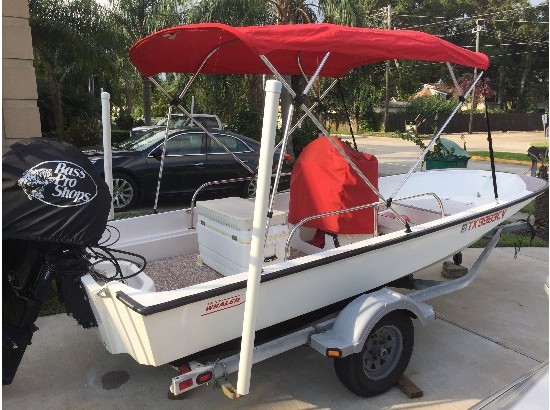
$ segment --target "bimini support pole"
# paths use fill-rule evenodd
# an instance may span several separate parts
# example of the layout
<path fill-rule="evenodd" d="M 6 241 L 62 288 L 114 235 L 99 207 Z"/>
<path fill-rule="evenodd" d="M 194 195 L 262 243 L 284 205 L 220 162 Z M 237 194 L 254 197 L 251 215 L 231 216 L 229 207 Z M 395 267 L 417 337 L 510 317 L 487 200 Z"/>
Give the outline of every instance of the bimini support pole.
<path fill-rule="evenodd" d="M 159 212 L 157 210 L 161 184 L 166 154 L 166 149 L 169 132 L 170 123 L 172 114 L 172 105 L 169 106 L 167 121 L 165 129 L 165 133 L 164 137 L 163 146 L 159 170 L 155 199 L 153 210 L 154 215 Z"/>
<path fill-rule="evenodd" d="M 457 80 L 453 69 L 451 64 L 448 62 L 446 63 L 450 73 L 453 83 L 458 94 L 462 96 L 463 95 L 463 91 L 459 84 Z"/>
<path fill-rule="evenodd" d="M 385 202 L 388 208 L 404 226 L 407 233 L 411 232 L 409 225 L 393 207 L 391 201 L 387 201 L 378 190 L 343 150 L 330 136 L 328 132 L 322 124 L 317 119 L 302 100 L 300 106 L 301 108 L 328 140 L 331 144 L 348 163 L 357 174 L 378 197 Z M 293 99 L 296 100 L 296 93 L 278 72 L 265 55 L 260 55 L 261 59 L 272 72 L 276 78 L 280 81 L 290 94 Z M 306 87 L 303 94 L 304 96 L 310 87 Z M 322 63 L 324 63 L 328 57 L 328 52 Z M 320 72 L 321 65 L 317 70 L 316 75 Z M 311 78 L 314 79 L 315 75 Z"/>
<path fill-rule="evenodd" d="M 498 195 L 498 190 L 495 165 L 494 157 L 493 144 L 489 114 L 486 98 L 485 100 L 485 113 L 487 129 L 487 137 L 490 157 L 491 169 L 492 178 L 494 194 L 495 200 L 497 204 L 499 202 Z"/>
<path fill-rule="evenodd" d="M 237 386 L 237 394 L 241 396 L 249 393 L 255 334 L 257 305 L 261 273 L 264 257 L 264 230 L 266 229 L 271 175 L 279 101 L 281 90 L 281 83 L 275 80 L 267 80 L 265 91 L 266 91 L 263 121 L 257 191 L 254 210 L 250 258 L 248 273 L 241 346 Z"/>
<path fill-rule="evenodd" d="M 319 101 L 323 99 L 332 89 L 336 85 L 338 84 L 338 80 L 334 80 L 324 92 L 320 95 L 319 100 L 312 104 L 309 108 L 310 111 L 312 111 L 316 108 L 319 103 Z M 307 119 L 307 114 L 303 114 L 302 116 L 290 130 L 289 134 L 292 134 L 301 124 L 306 117 Z"/>
<path fill-rule="evenodd" d="M 475 78 L 472 84 L 463 96 L 460 97 L 458 104 L 438 131 L 431 140 L 422 153 L 414 165 L 412 166 L 403 180 L 400 184 L 390 196 L 390 199 L 394 197 L 399 191 L 403 186 L 413 172 L 416 167 L 421 163 L 428 152 L 443 132 L 456 113 L 457 113 L 464 103 L 466 98 L 467 98 L 483 75 L 482 71 L 479 76 Z"/>

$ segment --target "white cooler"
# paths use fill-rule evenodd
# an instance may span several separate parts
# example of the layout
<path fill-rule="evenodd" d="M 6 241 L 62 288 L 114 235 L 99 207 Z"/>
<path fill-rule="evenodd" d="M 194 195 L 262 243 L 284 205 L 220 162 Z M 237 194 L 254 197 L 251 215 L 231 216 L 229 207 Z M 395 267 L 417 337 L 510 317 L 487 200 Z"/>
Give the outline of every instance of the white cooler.
<path fill-rule="evenodd" d="M 197 202 L 196 209 L 198 216 L 197 230 L 199 245 L 200 257 L 204 263 L 223 275 L 227 276 L 247 271 L 249 263 L 254 207 L 254 203 L 246 199 L 235 197 L 226 198 Z M 274 210 L 269 229 L 264 254 L 264 266 L 269 264 L 283 261 L 286 241 L 289 232 L 286 213 Z"/>

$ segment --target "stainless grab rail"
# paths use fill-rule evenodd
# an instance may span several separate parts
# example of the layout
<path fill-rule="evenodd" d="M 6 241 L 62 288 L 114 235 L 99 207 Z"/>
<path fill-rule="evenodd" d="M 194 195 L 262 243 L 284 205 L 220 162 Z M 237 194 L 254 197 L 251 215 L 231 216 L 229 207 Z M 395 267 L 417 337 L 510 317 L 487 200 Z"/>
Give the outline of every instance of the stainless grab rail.
<path fill-rule="evenodd" d="M 295 231 L 309 221 L 325 217 L 369 208 L 376 207 L 374 215 L 374 228 L 373 235 L 378 237 L 378 211 L 380 206 L 385 206 L 385 202 L 377 202 L 369 204 L 325 213 L 311 216 L 303 219 L 293 228 L 288 237 L 285 246 L 285 261 L 288 260 L 290 249 L 290 243 Z M 423 193 L 394 199 L 393 202 L 397 202 L 429 195 L 433 196 L 439 205 L 441 218 L 445 217 L 444 208 L 443 203 L 439 196 L 432 192 Z"/>
<path fill-rule="evenodd" d="M 423 196 L 427 196 L 430 195 L 434 197 L 434 198 L 438 203 L 440 210 L 441 218 L 445 217 L 444 206 L 442 200 L 435 193 L 431 192 L 427 192 L 425 193 L 414 195 L 393 199 L 393 202 L 397 202 L 415 198 Z"/>
<path fill-rule="evenodd" d="M 285 256 L 284 261 L 288 260 L 289 255 L 290 251 L 290 243 L 293 236 L 296 231 L 304 224 L 312 220 L 319 219 L 325 217 L 354 211 L 376 207 L 374 214 L 374 236 L 378 236 L 377 228 L 378 222 L 377 223 L 378 213 L 378 207 L 386 204 L 383 202 L 376 202 L 370 204 L 339 210 L 311 216 L 303 219 L 293 228 L 289 235 L 286 242 L 285 249 Z"/>

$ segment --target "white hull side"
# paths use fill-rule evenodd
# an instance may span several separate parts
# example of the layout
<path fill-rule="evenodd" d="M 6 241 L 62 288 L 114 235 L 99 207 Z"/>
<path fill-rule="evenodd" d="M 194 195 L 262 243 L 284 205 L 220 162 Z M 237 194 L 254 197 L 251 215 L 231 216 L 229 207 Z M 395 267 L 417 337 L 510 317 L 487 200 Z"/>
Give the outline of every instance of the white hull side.
<path fill-rule="evenodd" d="M 275 272 L 296 267 L 296 272 L 261 283 L 260 290 L 257 323 L 258 330 L 373 289 L 434 263 L 466 247 L 522 207 L 527 200 L 507 208 L 505 217 L 484 223 L 470 230 L 464 230 L 465 220 L 473 221 L 497 206 L 493 203 L 459 214 L 415 227 L 409 237 L 402 231 L 385 235 L 316 254 L 269 266 L 264 271 L 264 277 L 268 278 Z M 110 353 L 128 353 L 141 364 L 160 365 L 236 338 L 241 336 L 245 289 L 242 285 L 247 275 L 243 273 L 183 289 L 164 292 L 142 292 L 119 282 L 112 282 L 106 285 L 107 292 L 100 292 L 91 277 L 85 277 L 84 281 L 99 322 L 101 336 Z M 116 297 L 117 291 L 122 291 L 144 307 L 156 305 L 217 288 L 225 285 L 235 285 L 236 290 L 169 310 L 144 316 L 131 309 Z M 223 300 L 227 303 L 213 313 L 208 307 Z M 345 256 L 362 249 L 369 251 L 353 256 Z M 336 259 L 330 263 L 322 264 L 323 258 Z M 462 221 L 442 229 L 443 224 Z M 316 266 L 307 266 L 311 262 Z"/>

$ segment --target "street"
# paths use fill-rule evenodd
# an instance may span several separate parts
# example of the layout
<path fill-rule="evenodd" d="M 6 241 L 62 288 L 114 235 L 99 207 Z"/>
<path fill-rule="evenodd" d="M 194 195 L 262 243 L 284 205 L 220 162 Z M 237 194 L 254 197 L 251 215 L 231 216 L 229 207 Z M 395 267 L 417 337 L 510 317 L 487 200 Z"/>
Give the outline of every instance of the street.
<path fill-rule="evenodd" d="M 358 136 L 356 140 L 359 151 L 375 154 L 379 163 L 379 176 L 383 176 L 407 173 L 418 159 L 421 153 L 420 149 L 411 142 L 400 139 L 374 136 Z M 515 132 L 503 133 L 499 132 L 493 135 L 494 150 L 498 152 L 510 152 L 527 153 L 528 149 L 533 143 L 547 141 L 541 132 Z M 162 212 L 188 207 L 191 199 L 188 195 L 182 198 L 160 198 L 158 210 Z M 487 134 L 479 134 L 466 135 L 465 138 L 468 150 L 475 151 L 488 151 L 487 144 Z M 498 162 L 496 166 L 496 171 L 524 174 L 529 174 L 531 165 L 520 165 Z M 468 169 L 490 170 L 490 162 L 469 160 Z M 463 145 L 462 134 L 451 134 L 443 137 Z M 154 202 L 148 201 L 139 208 L 142 212 L 152 211 Z M 350 136 L 343 136 L 342 140 L 352 142 Z M 419 172 L 421 164 L 414 170 Z"/>
<path fill-rule="evenodd" d="M 421 154 L 421 150 L 411 142 L 402 140 L 398 138 L 368 137 L 366 138 L 356 138 L 358 149 L 363 152 L 367 152 L 375 155 L 379 162 L 379 175 L 384 176 L 398 174 L 407 173 L 416 162 Z M 519 165 L 500 162 L 496 164 L 496 170 L 498 171 L 522 174 L 526 174 L 530 172 L 530 165 Z M 468 149 L 475 151 L 488 150 L 486 140 L 486 136 L 481 137 L 478 134 L 475 138 L 475 145 Z M 470 160 L 468 163 L 468 169 L 490 170 L 490 161 L 476 161 Z M 496 144 L 495 142 L 495 151 L 504 151 Z M 421 164 L 414 170 L 419 172 Z M 528 147 L 523 151 L 518 151 L 523 153 L 527 152 Z M 351 142 L 351 138 L 343 139 Z M 470 136 L 469 138 L 474 141 L 474 137 Z M 448 138 L 450 139 L 459 140 L 459 138 Z"/>

